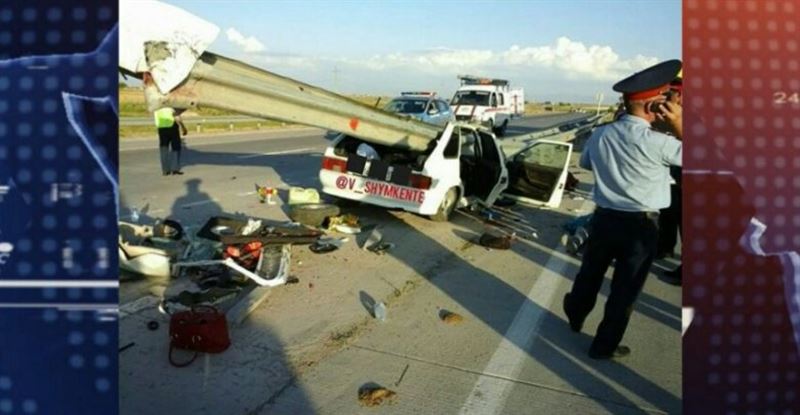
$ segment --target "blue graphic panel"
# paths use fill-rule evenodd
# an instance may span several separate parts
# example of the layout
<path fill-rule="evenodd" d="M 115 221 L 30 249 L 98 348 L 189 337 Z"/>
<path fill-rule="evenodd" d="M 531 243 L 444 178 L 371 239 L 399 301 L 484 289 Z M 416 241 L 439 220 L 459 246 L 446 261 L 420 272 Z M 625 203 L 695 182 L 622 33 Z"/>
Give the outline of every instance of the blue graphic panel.
<path fill-rule="evenodd" d="M 48 1 L 26 2 L 0 2 L 0 414 L 113 414 L 118 412 L 117 327 L 118 286 L 116 245 L 118 148 L 117 83 L 117 3 L 113 1 Z"/>

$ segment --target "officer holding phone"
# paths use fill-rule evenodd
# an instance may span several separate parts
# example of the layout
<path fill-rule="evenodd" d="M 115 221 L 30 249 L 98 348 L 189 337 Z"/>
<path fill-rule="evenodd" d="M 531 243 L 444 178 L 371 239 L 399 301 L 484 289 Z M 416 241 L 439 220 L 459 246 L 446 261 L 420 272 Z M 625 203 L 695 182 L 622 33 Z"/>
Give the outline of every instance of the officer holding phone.
<path fill-rule="evenodd" d="M 615 268 L 603 318 L 589 351 L 589 356 L 595 360 L 621 357 L 630 354 L 630 349 L 620 343 L 627 327 L 634 303 L 643 286 L 656 253 L 658 238 L 658 218 L 660 210 L 670 205 L 670 184 L 669 167 L 682 165 L 682 111 L 679 103 L 667 101 L 670 91 L 669 85 L 682 68 L 680 60 L 670 60 L 638 72 L 614 85 L 614 90 L 622 93 L 626 112 L 619 120 L 597 129 L 585 144 L 579 166 L 593 171 L 595 182 L 593 197 L 597 206 L 592 219 L 592 232 L 589 237 L 582 263 L 571 290 L 564 298 L 564 310 L 573 331 L 580 331 L 586 317 L 595 305 L 597 296 L 611 262 L 615 260 Z M 672 135 L 654 130 L 650 124 L 657 120 L 665 122 Z"/>

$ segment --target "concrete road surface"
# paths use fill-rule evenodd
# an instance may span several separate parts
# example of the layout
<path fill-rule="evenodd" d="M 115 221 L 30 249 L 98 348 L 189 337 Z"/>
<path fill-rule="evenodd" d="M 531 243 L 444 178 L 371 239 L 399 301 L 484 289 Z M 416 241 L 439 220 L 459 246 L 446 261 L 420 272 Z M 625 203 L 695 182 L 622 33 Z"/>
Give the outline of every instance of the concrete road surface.
<path fill-rule="evenodd" d="M 518 239 L 510 250 L 489 250 L 474 243 L 485 224 L 461 212 L 450 223 L 437 223 L 413 214 L 363 205 L 349 205 L 342 210 L 359 216 L 363 224 L 381 224 L 385 238 L 397 246 L 382 257 L 359 249 L 353 236 L 339 251 L 316 255 L 301 245 L 293 246 L 292 273 L 300 283 L 274 288 L 269 297 L 241 326 L 231 326 L 232 347 L 219 355 L 202 355 L 188 368 L 176 369 L 168 365 L 168 319 L 154 308 L 161 283 L 141 278 L 125 278 L 121 287 L 120 345 L 136 343 L 120 354 L 120 407 L 123 414 L 372 414 L 598 414 L 681 413 L 680 288 L 665 284 L 657 276 L 676 264 L 658 261 L 640 297 L 624 340 L 634 353 L 619 361 L 593 361 L 585 354 L 602 313 L 607 287 L 580 335 L 569 331 L 560 303 L 579 266 L 579 260 L 565 253 L 560 243 L 563 222 L 591 211 L 591 175 L 574 167 L 578 154 L 574 155 L 572 168 L 581 182 L 578 191 L 566 196 L 560 209 L 546 210 L 516 206 L 511 209 L 537 229 L 538 239 Z M 138 208 L 141 220 L 172 216 L 195 229 L 211 215 L 238 214 L 285 221 L 284 205 L 260 205 L 254 193 L 254 183 L 277 186 L 284 201 L 288 186 L 318 187 L 317 175 L 321 154 L 327 143 L 324 132 L 309 128 L 207 137 L 187 137 L 189 149 L 183 154 L 185 175 L 162 177 L 153 139 L 121 142 L 122 218 Z M 378 407 L 365 407 L 357 400 L 360 387 L 379 384 L 398 393 L 392 400 Z M 544 128 L 583 115 L 577 113 L 517 120 L 508 135 Z M 368 311 L 376 300 L 387 304 L 387 321 L 376 321 Z M 463 322 L 448 325 L 439 318 L 445 310 L 461 314 Z M 145 327 L 153 319 L 162 325 L 154 332 Z M 192 356 L 179 351 L 178 360 Z M 519 232 L 531 232 L 520 223 Z"/>

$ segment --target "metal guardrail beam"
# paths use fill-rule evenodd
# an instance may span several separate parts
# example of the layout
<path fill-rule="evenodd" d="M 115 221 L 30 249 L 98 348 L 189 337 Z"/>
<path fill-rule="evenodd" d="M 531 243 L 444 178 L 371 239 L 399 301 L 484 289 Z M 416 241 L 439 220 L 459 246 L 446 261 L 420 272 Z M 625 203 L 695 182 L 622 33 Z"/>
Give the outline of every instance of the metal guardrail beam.
<path fill-rule="evenodd" d="M 403 118 L 374 108 L 320 88 L 309 85 L 230 59 L 206 51 L 196 62 L 188 77 L 177 87 L 166 94 L 161 94 L 152 81 L 144 80 L 145 92 L 148 107 L 151 111 L 164 106 L 179 108 L 209 107 L 230 111 L 258 118 L 272 119 L 342 132 L 371 142 L 422 151 L 428 149 L 430 143 L 440 135 L 442 128 L 412 119 Z"/>

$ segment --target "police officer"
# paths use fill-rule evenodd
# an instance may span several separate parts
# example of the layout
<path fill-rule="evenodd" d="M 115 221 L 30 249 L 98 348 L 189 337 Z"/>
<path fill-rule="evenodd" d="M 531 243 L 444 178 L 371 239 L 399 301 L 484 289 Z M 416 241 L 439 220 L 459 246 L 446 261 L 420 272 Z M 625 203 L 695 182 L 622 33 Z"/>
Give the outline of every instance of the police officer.
<path fill-rule="evenodd" d="M 158 131 L 159 141 L 160 158 L 163 175 L 182 175 L 183 173 L 180 169 L 181 141 L 181 134 L 186 135 L 188 131 L 183 123 L 179 112 L 172 108 L 164 107 L 154 111 L 154 120 Z"/>
<path fill-rule="evenodd" d="M 588 240 L 582 263 L 571 290 L 564 298 L 564 310 L 572 330 L 579 332 L 587 315 L 593 309 L 606 272 L 613 260 L 615 268 L 603 318 L 589 350 L 589 356 L 597 360 L 626 356 L 630 353 L 630 348 L 619 344 L 627 327 L 634 302 L 643 286 L 656 253 L 658 238 L 658 211 L 670 205 L 670 183 L 669 166 L 680 166 L 682 155 L 682 114 L 680 104 L 666 101 L 670 89 L 669 84 L 682 68 L 680 60 L 670 60 L 641 71 L 615 84 L 614 90 L 622 93 L 626 112 L 619 120 L 597 129 L 585 144 L 579 166 L 593 171 L 595 182 L 593 196 L 596 206 L 591 225 L 593 230 Z M 651 123 L 658 119 L 666 120 L 673 136 L 651 129 Z"/>
<path fill-rule="evenodd" d="M 661 210 L 659 220 L 659 241 L 656 259 L 673 255 L 678 239 L 678 234 L 682 234 L 682 229 L 681 225 L 682 217 L 682 190 L 681 186 L 682 178 L 682 168 L 674 166 L 670 168 L 670 174 L 674 182 L 670 185 L 671 193 L 671 203 L 669 207 Z M 670 84 L 670 96 L 667 100 L 682 104 L 682 70 Z M 681 266 L 671 271 L 665 272 L 663 280 L 666 282 L 675 285 L 681 285 L 682 279 L 682 267 Z M 660 121 L 658 126 L 653 125 L 658 129 L 669 130 L 669 124 Z"/>

